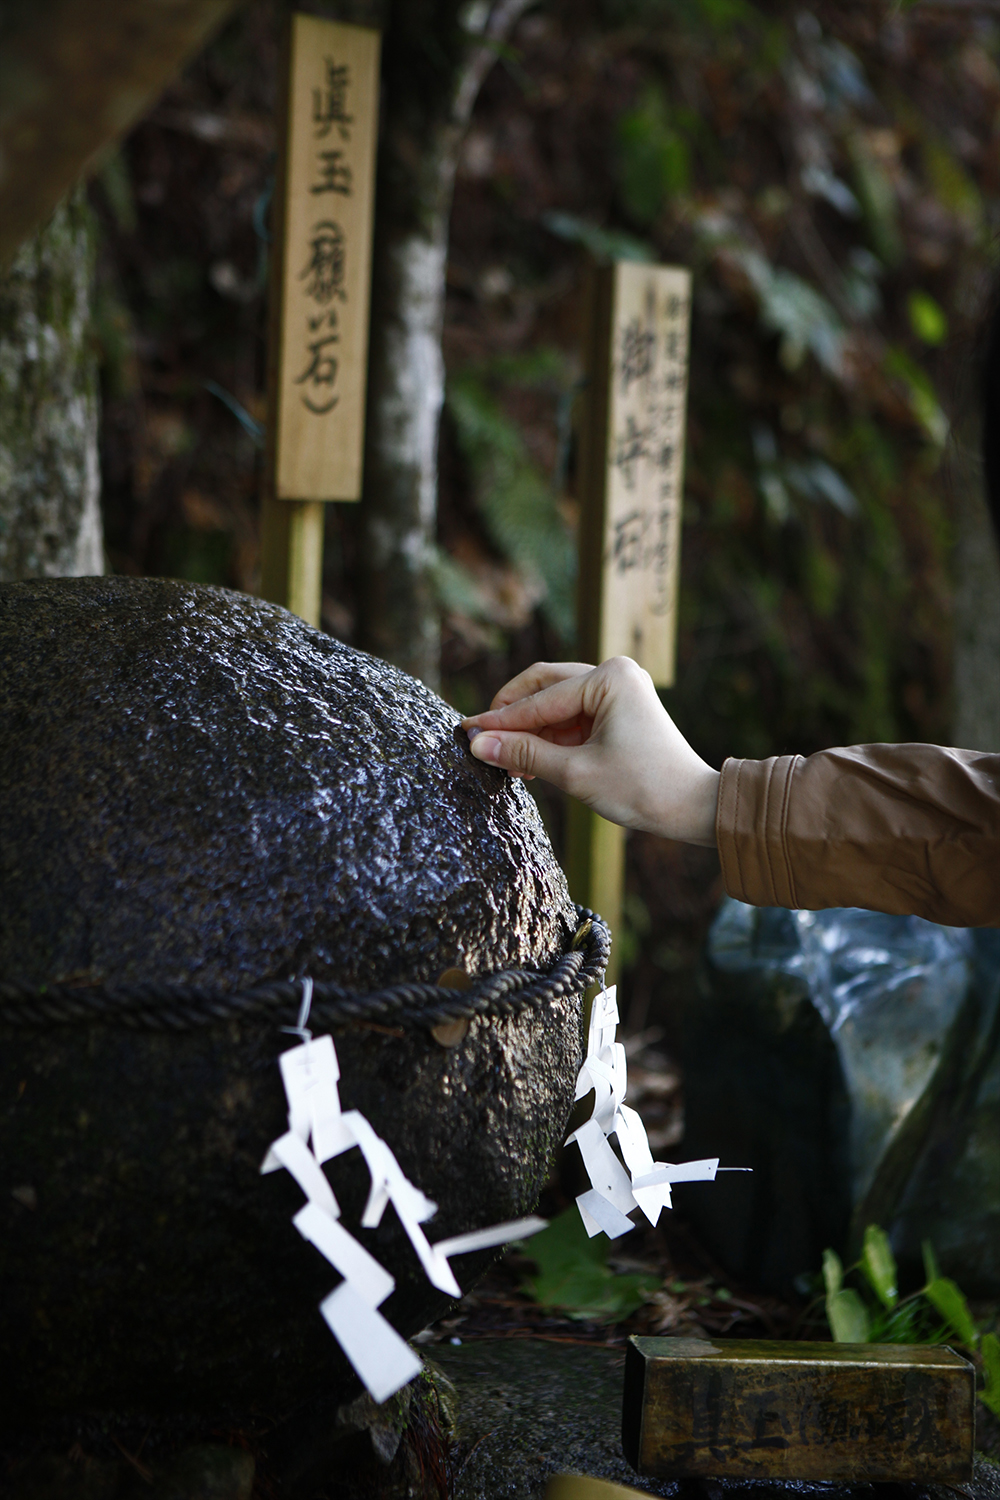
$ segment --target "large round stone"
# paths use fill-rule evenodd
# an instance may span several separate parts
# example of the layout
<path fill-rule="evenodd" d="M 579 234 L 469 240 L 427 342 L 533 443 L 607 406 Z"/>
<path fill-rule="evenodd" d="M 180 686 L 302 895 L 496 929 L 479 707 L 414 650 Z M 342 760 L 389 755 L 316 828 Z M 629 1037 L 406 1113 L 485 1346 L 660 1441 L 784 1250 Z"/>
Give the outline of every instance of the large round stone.
<path fill-rule="evenodd" d="M 248 596 L 164 580 L 109 578 L 18 583 L 0 587 L 0 877 L 4 914 L 0 935 L 0 969 L 30 979 L 182 978 L 235 986 L 266 976 L 308 974 L 366 988 L 411 978 L 434 979 L 451 964 L 476 972 L 550 957 L 561 945 L 574 918 L 564 880 L 531 799 L 521 784 L 471 758 L 455 712 L 416 680 L 305 625 L 292 614 Z"/>
<path fill-rule="evenodd" d="M 365 991 L 408 979 L 431 981 L 456 964 L 474 975 L 513 966 L 546 967 L 567 946 L 577 918 L 535 807 L 523 785 L 473 760 L 454 711 L 415 680 L 308 627 L 285 611 L 238 594 L 166 581 L 109 578 L 21 583 L 0 588 L 0 978 L 27 982 L 192 981 L 231 990 L 267 978 L 312 975 Z M 99 1024 L 4 1028 L 0 1053 L 0 1152 L 8 1185 L 0 1210 L 0 1356 L 18 1371 L 18 1398 L 6 1418 L 53 1409 L 283 1403 L 325 1384 L 344 1386 L 347 1370 L 316 1306 L 339 1278 L 289 1223 L 302 1195 L 285 1173 L 258 1175 L 267 1143 L 286 1128 L 276 1056 L 294 1042 L 275 1025 L 227 1022 L 171 1033 Z M 580 1057 L 579 999 L 567 999 L 508 1018 L 475 1020 L 459 1047 L 445 1048 L 423 1029 L 338 1028 L 342 1103 L 363 1110 L 414 1181 L 439 1204 L 430 1239 L 517 1216 L 531 1209 L 567 1116 Z M 327 1167 L 348 1226 L 398 1279 L 385 1312 L 408 1334 L 442 1310 L 447 1301 L 428 1284 L 391 1208 L 377 1231 L 357 1228 L 369 1180 L 357 1150 Z M 485 1258 L 456 1260 L 459 1282 L 467 1287 Z"/>

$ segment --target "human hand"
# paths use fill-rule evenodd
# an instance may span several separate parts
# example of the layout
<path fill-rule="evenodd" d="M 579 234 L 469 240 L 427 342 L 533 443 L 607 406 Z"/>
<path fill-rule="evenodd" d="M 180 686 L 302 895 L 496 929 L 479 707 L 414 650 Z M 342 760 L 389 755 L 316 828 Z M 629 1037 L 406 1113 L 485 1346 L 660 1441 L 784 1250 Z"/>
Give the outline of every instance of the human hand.
<path fill-rule="evenodd" d="M 475 757 L 525 779 L 538 775 L 573 795 L 611 822 L 682 841 L 714 847 L 719 775 L 694 752 L 660 703 L 650 676 L 629 658 L 618 656 L 595 668 L 583 663 L 535 664 L 501 689 L 488 712 L 463 719 Z"/>

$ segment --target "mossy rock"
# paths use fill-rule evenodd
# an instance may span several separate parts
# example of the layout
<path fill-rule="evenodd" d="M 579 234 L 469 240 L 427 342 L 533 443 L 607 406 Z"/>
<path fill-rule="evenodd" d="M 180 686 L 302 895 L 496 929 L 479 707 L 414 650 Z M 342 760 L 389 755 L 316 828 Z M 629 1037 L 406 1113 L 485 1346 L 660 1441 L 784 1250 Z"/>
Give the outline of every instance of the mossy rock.
<path fill-rule="evenodd" d="M 170 582 L 111 578 L 44 581 L 0 586 L 0 978 L 24 981 L 194 981 L 229 989 L 267 978 L 309 975 L 366 990 L 409 979 L 432 981 L 454 964 L 473 974 L 550 963 L 567 945 L 576 915 L 532 799 L 521 784 L 471 759 L 455 712 L 415 680 L 306 626 L 283 610 L 235 593 Z M 339 1278 L 289 1223 L 302 1197 L 285 1173 L 258 1176 L 267 1143 L 286 1127 L 276 1056 L 292 1042 L 274 1025 L 230 1022 L 169 1033 L 102 1024 L 6 1029 L 0 1060 L 0 1147 L 9 1183 L 0 1226 L 0 1349 L 18 1365 L 17 1402 L 4 1407 L 8 1423 L 54 1411 L 281 1404 L 324 1384 L 345 1391 L 350 1375 L 316 1307 Z M 460 1046 L 445 1050 L 423 1029 L 394 1035 L 364 1027 L 336 1031 L 344 1106 L 360 1108 L 395 1151 L 404 1169 L 439 1205 L 431 1238 L 516 1216 L 531 1209 L 569 1111 L 580 1054 L 580 1001 L 569 998 L 507 1018 L 474 1020 Z M 328 1167 L 347 1225 L 398 1279 L 385 1312 L 408 1335 L 442 1311 L 447 1301 L 428 1284 L 391 1210 L 375 1232 L 357 1230 L 368 1177 L 356 1151 Z M 455 1261 L 463 1287 L 491 1257 Z"/>

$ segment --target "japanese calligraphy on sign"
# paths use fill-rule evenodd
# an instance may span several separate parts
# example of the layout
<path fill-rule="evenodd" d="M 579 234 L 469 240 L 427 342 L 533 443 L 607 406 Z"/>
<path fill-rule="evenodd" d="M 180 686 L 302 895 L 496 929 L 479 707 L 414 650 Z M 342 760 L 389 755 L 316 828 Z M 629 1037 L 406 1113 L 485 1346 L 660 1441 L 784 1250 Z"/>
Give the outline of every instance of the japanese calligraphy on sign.
<path fill-rule="evenodd" d="M 584 475 L 584 528 L 591 530 L 591 568 L 583 568 L 582 616 L 591 611 L 590 647 L 600 661 L 619 654 L 634 657 L 661 686 L 673 681 L 684 442 L 691 276 L 685 269 L 622 262 L 600 273 L 588 362 L 592 368 L 589 425 L 598 429 L 590 438 L 589 475 Z"/>
<path fill-rule="evenodd" d="M 284 172 L 278 219 L 281 224 L 278 353 L 275 408 L 274 495 L 283 500 L 358 500 L 361 492 L 378 83 L 379 33 L 298 13 L 291 19 L 288 114 Z"/>

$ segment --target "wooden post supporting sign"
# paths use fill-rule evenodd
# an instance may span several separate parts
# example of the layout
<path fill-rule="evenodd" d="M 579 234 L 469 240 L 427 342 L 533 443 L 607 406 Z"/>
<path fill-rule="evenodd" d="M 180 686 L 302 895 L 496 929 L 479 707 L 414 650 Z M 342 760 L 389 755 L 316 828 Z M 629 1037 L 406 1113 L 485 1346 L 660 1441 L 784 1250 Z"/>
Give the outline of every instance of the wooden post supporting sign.
<path fill-rule="evenodd" d="M 629 655 L 648 671 L 657 687 L 672 685 L 674 672 L 690 308 L 690 272 L 681 268 L 622 261 L 592 272 L 585 330 L 584 367 L 587 375 L 580 431 L 581 512 L 578 629 L 582 659 L 599 663 L 615 655 Z M 623 892 L 625 833 L 577 803 L 570 803 L 567 866 L 575 899 L 601 912 L 616 933 L 620 929 Z"/>
<path fill-rule="evenodd" d="M 262 512 L 262 594 L 318 626 L 321 613 L 323 502 L 361 499 L 380 38 L 377 31 L 294 13 L 288 27 L 284 130 L 276 179 L 271 285 L 268 446 Z"/>

